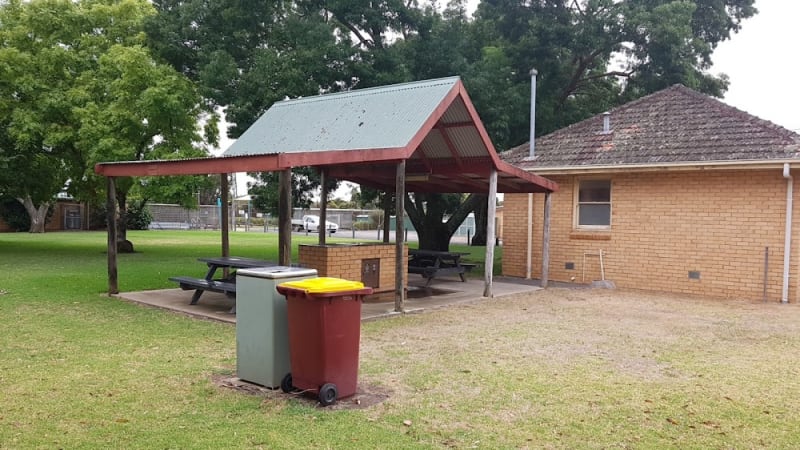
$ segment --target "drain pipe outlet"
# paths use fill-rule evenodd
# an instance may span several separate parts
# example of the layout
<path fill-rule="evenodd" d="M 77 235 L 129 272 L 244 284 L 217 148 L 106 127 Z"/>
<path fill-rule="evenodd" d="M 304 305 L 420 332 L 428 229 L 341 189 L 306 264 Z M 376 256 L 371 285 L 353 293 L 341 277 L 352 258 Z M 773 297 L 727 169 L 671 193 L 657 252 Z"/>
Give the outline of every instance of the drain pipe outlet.
<path fill-rule="evenodd" d="M 781 303 L 788 303 L 788 296 L 789 284 L 791 240 L 792 232 L 793 191 L 793 179 L 790 173 L 790 165 L 786 162 L 783 167 L 783 177 L 787 180 L 786 203 L 785 237 L 784 248 L 783 280 Z"/>

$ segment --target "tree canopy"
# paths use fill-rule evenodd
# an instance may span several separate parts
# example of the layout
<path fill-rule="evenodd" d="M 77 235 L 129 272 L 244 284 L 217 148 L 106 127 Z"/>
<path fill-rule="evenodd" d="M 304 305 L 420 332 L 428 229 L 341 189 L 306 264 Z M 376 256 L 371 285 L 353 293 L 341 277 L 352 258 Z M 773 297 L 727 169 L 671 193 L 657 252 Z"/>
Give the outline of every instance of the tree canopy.
<path fill-rule="evenodd" d="M 169 66 L 155 60 L 145 45 L 144 20 L 157 12 L 146 0 L 84 0 L 76 2 L 65 0 L 11 0 L 0 5 L 0 120 L 3 126 L 0 136 L 10 166 L 16 173 L 14 183 L 5 182 L 1 191 L 22 201 L 32 216 L 32 231 L 44 231 L 42 218 L 54 196 L 66 186 L 76 198 L 93 202 L 103 187 L 92 170 L 95 163 L 103 161 L 123 161 L 206 155 L 205 142 L 215 143 L 215 119 L 207 120 L 211 126 L 205 136 L 198 127 L 198 120 L 206 114 L 201 108 L 202 100 L 193 83 Z M 123 213 L 124 199 L 133 182 L 120 182 L 118 193 Z"/>
<path fill-rule="evenodd" d="M 0 193 L 44 203 L 69 179 L 71 190 L 87 197 L 99 188 L 89 168 L 96 161 L 170 158 L 205 154 L 207 145 L 216 141 L 214 108 L 224 108 L 231 125 L 227 135 L 236 138 L 277 100 L 316 94 L 460 74 L 496 148 L 502 150 L 525 142 L 529 136 L 530 69 L 537 68 L 536 134 L 544 134 L 678 82 L 717 97 L 727 89 L 727 77 L 709 74 L 714 49 L 756 13 L 753 0 L 482 0 L 471 17 L 465 0 L 452 0 L 443 8 L 413 0 L 324 0 L 265 1 L 245 0 L 31 0 L 9 0 L 0 6 L 0 161 L 13 170 L 53 180 L 52 186 L 13 184 L 0 175 Z M 407 198 L 409 214 L 418 230 L 432 230 L 425 244 L 445 248 L 458 224 L 441 221 L 446 217 L 458 218 L 486 203 L 475 196 L 440 197 L 411 195 Z M 171 190 L 172 194 L 195 192 L 201 180 L 183 180 L 184 188 Z M 268 200 L 269 176 L 264 175 L 259 195 Z M 121 184 L 123 200 L 133 182 Z M 197 123 L 209 124 L 204 134 Z"/>
<path fill-rule="evenodd" d="M 290 2 L 263 2 L 220 0 L 162 0 L 154 3 L 160 14 L 148 19 L 149 42 L 159 55 L 200 84 L 204 95 L 215 104 L 225 106 L 234 125 L 228 133 L 235 138 L 277 99 L 460 74 L 497 149 L 505 149 L 525 142 L 529 136 L 530 68 L 538 69 L 536 134 L 547 133 L 628 101 L 676 83 L 719 97 L 727 88 L 727 77 L 708 74 L 714 48 L 740 29 L 742 21 L 757 13 L 751 0 L 482 0 L 472 18 L 467 15 L 466 0 L 451 0 L 443 10 L 414 1 L 392 0 L 357 2 L 350 0 L 301 0 Z M 407 198 L 409 214 L 417 230 L 432 230 L 424 245 L 445 248 L 458 223 L 441 225 L 443 217 L 460 217 L 486 203 L 471 196 L 446 197 L 411 195 Z"/>

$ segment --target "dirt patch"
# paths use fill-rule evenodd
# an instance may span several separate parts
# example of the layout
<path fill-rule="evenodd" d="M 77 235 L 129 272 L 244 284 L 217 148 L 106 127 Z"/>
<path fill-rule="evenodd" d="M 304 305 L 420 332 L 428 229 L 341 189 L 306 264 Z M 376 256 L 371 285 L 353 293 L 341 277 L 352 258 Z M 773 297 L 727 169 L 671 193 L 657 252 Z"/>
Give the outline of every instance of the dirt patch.
<path fill-rule="evenodd" d="M 698 396 L 714 396 L 720 386 L 729 386 L 746 399 L 758 399 L 765 380 L 786 377 L 785 371 L 794 371 L 794 350 L 800 346 L 800 305 L 736 300 L 722 300 L 625 290 L 552 288 L 535 292 L 472 302 L 363 324 L 362 328 L 358 393 L 351 398 L 342 399 L 328 409 L 365 409 L 382 404 L 397 408 L 441 404 L 445 410 L 465 399 L 474 399 L 475 404 L 502 397 L 516 412 L 534 408 L 539 399 L 532 401 L 525 389 L 541 389 L 537 382 L 547 384 L 556 400 L 578 393 L 592 383 L 600 383 L 601 389 L 619 386 L 633 386 L 642 391 L 651 386 L 669 386 L 668 390 L 696 390 Z M 241 381 L 230 373 L 214 378 L 216 386 L 263 397 L 265 402 L 282 408 L 290 397 L 313 407 L 319 405 L 314 395 L 290 395 Z M 768 361 L 782 361 L 781 365 L 770 366 Z M 504 418 L 501 406 L 495 418 Z M 375 415 L 383 408 L 374 408 Z"/>
<path fill-rule="evenodd" d="M 263 403 L 273 405 L 279 402 L 285 402 L 292 398 L 309 405 L 322 408 L 314 394 L 305 395 L 302 392 L 287 394 L 280 389 L 272 389 L 248 382 L 234 376 L 217 374 L 212 376 L 212 381 L 216 387 L 230 390 L 249 395 L 260 396 L 264 398 Z M 338 400 L 332 405 L 324 408 L 327 410 L 342 410 L 365 409 L 381 403 L 389 398 L 392 393 L 387 388 L 368 383 L 358 383 L 357 392 L 352 396 Z"/>
<path fill-rule="evenodd" d="M 783 359 L 782 349 L 768 343 L 796 342 L 800 333 L 800 309 L 796 304 L 786 305 L 739 300 L 722 300 L 625 290 L 552 288 L 545 290 L 444 308 L 420 315 L 395 319 L 401 325 L 369 327 L 362 334 L 361 356 L 362 366 L 366 364 L 365 377 L 373 370 L 379 373 L 391 364 L 391 376 L 380 381 L 395 393 L 392 402 L 419 401 L 421 392 L 429 394 L 437 388 L 424 380 L 427 376 L 442 385 L 457 386 L 466 373 L 480 372 L 486 377 L 500 372 L 524 377 L 526 373 L 551 373 L 555 376 L 575 370 L 576 366 L 593 368 L 596 375 L 620 377 L 625 382 L 658 383 L 687 382 L 705 371 L 705 364 L 723 364 L 733 370 L 747 366 L 753 356 Z M 409 386 L 408 379 L 420 379 L 417 386 Z M 680 355 L 690 355 L 688 364 Z"/>

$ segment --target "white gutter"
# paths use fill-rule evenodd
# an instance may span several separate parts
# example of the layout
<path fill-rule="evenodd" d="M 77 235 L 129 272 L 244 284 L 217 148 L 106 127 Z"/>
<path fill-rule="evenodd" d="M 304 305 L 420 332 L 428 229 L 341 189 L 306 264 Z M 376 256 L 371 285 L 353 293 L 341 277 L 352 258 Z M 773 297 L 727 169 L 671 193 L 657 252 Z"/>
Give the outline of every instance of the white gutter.
<path fill-rule="evenodd" d="M 800 160 L 796 159 L 782 159 L 780 160 L 755 160 L 690 162 L 655 164 L 650 163 L 646 164 L 593 165 L 589 166 L 563 166 L 541 167 L 524 167 L 523 170 L 534 171 L 538 175 L 555 175 L 599 173 L 644 171 L 689 170 L 759 169 L 771 169 L 780 168 L 786 164 L 797 164 Z"/>
<path fill-rule="evenodd" d="M 791 240 L 792 234 L 792 221 L 793 199 L 793 179 L 790 173 L 790 166 L 787 162 L 783 167 L 783 177 L 787 180 L 786 203 L 786 211 L 784 253 L 783 274 L 783 281 L 781 303 L 788 303 L 788 295 L 789 285 Z"/>

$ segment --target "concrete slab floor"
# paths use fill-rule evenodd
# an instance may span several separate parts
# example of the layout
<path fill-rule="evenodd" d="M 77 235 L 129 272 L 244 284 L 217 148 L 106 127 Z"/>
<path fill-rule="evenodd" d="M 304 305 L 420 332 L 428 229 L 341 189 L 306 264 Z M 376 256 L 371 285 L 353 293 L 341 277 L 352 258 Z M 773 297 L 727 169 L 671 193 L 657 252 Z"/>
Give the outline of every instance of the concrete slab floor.
<path fill-rule="evenodd" d="M 236 316 L 232 309 L 236 301 L 220 293 L 204 292 L 196 306 L 188 304 L 194 291 L 186 291 L 179 289 L 154 290 L 122 293 L 116 295 L 117 298 L 143 305 L 159 308 L 202 319 L 231 323 L 236 323 Z M 408 293 L 404 306 L 405 313 L 417 313 L 433 309 L 483 300 L 484 280 L 470 279 L 463 283 L 457 278 L 447 278 L 435 279 L 430 288 L 425 288 L 422 278 L 412 277 L 409 281 Z M 364 299 L 361 310 L 362 321 L 398 316 L 402 313 L 394 312 L 394 294 L 371 296 Z M 493 280 L 493 294 L 495 298 L 526 292 L 531 292 L 541 289 L 535 281 L 509 278 Z"/>

